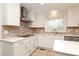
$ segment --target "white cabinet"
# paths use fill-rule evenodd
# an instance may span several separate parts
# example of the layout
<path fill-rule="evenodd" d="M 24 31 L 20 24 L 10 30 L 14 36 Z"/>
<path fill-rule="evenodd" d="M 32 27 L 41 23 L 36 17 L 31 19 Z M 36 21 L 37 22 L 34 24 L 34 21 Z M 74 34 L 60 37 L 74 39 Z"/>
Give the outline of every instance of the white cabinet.
<path fill-rule="evenodd" d="M 47 48 L 53 49 L 54 39 L 55 38 L 50 36 L 49 37 L 48 36 L 46 40 L 47 42 Z"/>
<path fill-rule="evenodd" d="M 55 51 L 62 52 L 64 51 L 64 40 L 60 40 L 56 39 L 58 40 L 54 40 L 54 46 L 53 50 Z"/>
<path fill-rule="evenodd" d="M 14 55 L 17 56 L 27 56 L 27 50 L 25 49 L 25 45 L 20 45 L 22 46 L 15 47 L 14 50 Z"/>
<path fill-rule="evenodd" d="M 38 37 L 39 43 L 39 47 L 48 47 L 46 46 L 47 42 L 46 44 L 46 40 L 45 36 L 40 36 Z"/>
<path fill-rule="evenodd" d="M 2 54 L 0 55 L 5 56 L 27 56 L 27 52 L 26 47 L 24 43 L 24 40 L 20 41 L 14 43 L 3 41 L 0 42 L 1 45 L 2 43 L 2 46 L 0 46 L 2 49 Z"/>
<path fill-rule="evenodd" d="M 38 45 L 38 41 L 36 37 L 37 36 L 29 36 L 31 37 L 27 37 L 25 43 L 27 47 L 27 51 L 28 55 L 32 55 L 31 54 L 35 49 L 37 49 Z"/>
<path fill-rule="evenodd" d="M 79 55 L 79 42 L 71 41 L 64 41 L 64 52 L 70 54 L 75 55 Z"/>
<path fill-rule="evenodd" d="M 15 43 L 14 48 L 14 55 L 17 56 L 27 56 L 28 55 L 27 50 L 27 46 L 23 43 L 25 42 L 17 42 L 19 43 Z"/>
<path fill-rule="evenodd" d="M 53 50 L 53 49 L 55 41 L 55 40 L 59 40 L 64 41 L 64 36 L 60 36 L 48 35 L 39 35 L 38 37 L 39 43 L 39 47 L 48 48 L 49 48 Z M 57 45 L 61 44 L 59 45 L 63 44 L 63 42 L 61 43 L 62 42 L 58 43 L 55 44 L 55 45 L 59 44 Z"/>
<path fill-rule="evenodd" d="M 39 47 L 47 48 L 52 49 L 53 49 L 54 38 L 53 38 L 50 36 L 46 36 L 42 35 L 44 36 L 39 36 L 38 40 L 39 38 Z"/>
<path fill-rule="evenodd" d="M 27 56 L 31 55 L 34 50 L 37 49 L 38 45 L 38 39 L 37 41 L 36 36 L 32 36 L 28 37 L 22 38 L 22 40 L 14 42 L 10 42 L 5 40 L 4 42 L 4 40 L 2 41 L 1 39 L 0 44 L 0 51 L 1 49 L 0 55 L 5 56 Z M 15 38 L 16 40 L 18 39 L 16 38 Z M 10 40 L 12 39 L 7 39 Z"/>
<path fill-rule="evenodd" d="M 5 3 L 7 4 L 3 4 L 3 25 L 7 25 L 20 26 L 20 4 L 18 3 Z"/>
<path fill-rule="evenodd" d="M 70 54 L 75 55 L 79 55 L 79 42 L 71 41 L 58 40 L 54 40 L 54 49 L 52 50 L 59 52 Z"/>
<path fill-rule="evenodd" d="M 33 22 L 30 27 L 44 27 L 45 23 L 45 21 L 43 13 L 41 13 L 31 12 L 30 14 L 30 18 Z"/>
<path fill-rule="evenodd" d="M 79 7 L 74 7 L 76 8 L 72 8 L 68 9 L 67 19 L 68 17 L 67 22 L 67 26 L 70 27 L 74 27 L 74 26 L 78 27 L 79 25 Z"/>

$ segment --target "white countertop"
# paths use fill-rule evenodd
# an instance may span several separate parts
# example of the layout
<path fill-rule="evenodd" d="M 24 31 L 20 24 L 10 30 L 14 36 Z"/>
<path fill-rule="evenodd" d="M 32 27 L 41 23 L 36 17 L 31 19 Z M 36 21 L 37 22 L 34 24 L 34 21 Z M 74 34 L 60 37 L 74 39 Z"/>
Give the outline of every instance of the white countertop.
<path fill-rule="evenodd" d="M 79 37 L 79 35 L 63 35 L 66 36 L 72 36 Z"/>
<path fill-rule="evenodd" d="M 26 39 L 22 37 L 7 37 L 9 38 L 4 38 L 0 39 L 0 41 L 12 42 L 14 43 L 15 42 Z"/>
<path fill-rule="evenodd" d="M 55 38 L 55 36 L 59 37 L 66 36 L 72 36 L 79 37 L 79 35 L 71 34 L 36 34 L 36 36 L 54 36 Z"/>
<path fill-rule="evenodd" d="M 15 36 L 17 37 L 9 37 L 0 39 L 0 41 L 4 41 L 11 42 L 16 42 L 27 38 L 23 37 L 19 37 Z M 61 37 L 68 36 L 72 36 L 79 37 L 79 35 L 73 35 L 67 34 L 57 35 L 53 35 L 43 34 L 39 34 L 34 36 L 41 36 L 39 35 L 43 36 L 47 36 L 56 37 Z"/>

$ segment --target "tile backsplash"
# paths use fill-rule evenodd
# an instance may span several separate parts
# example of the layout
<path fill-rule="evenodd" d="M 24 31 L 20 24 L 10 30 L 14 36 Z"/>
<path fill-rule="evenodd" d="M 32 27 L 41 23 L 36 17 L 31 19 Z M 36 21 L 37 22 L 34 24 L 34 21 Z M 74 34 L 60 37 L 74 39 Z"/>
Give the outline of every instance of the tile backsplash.
<path fill-rule="evenodd" d="M 57 32 L 63 34 L 68 34 L 79 35 L 79 28 L 77 27 L 67 27 L 66 32 Z M 36 28 L 32 29 L 31 30 L 35 33 L 46 33 L 44 28 L 39 29 L 39 28 L 34 29 Z M 51 33 L 50 31 L 49 33 Z M 53 33 L 53 32 L 52 31 L 52 33 Z"/>
<path fill-rule="evenodd" d="M 20 35 L 29 34 L 33 32 L 30 30 L 29 31 L 28 24 L 23 22 L 22 22 L 20 26 L 18 27 L 5 27 L 4 25 L 3 29 L 2 34 L 3 37 L 8 36 L 16 36 Z"/>
<path fill-rule="evenodd" d="M 29 24 L 22 22 L 21 21 L 21 26 L 17 27 L 3 27 L 2 35 L 3 37 L 8 36 L 15 36 L 27 34 L 33 34 L 46 33 L 44 28 L 31 28 L 30 30 L 29 25 Z M 77 27 L 67 27 L 65 34 L 71 34 L 79 35 L 79 28 Z M 63 32 L 60 33 L 64 34 Z"/>
<path fill-rule="evenodd" d="M 78 34 L 79 36 L 79 27 L 68 27 L 67 29 L 67 33 L 76 34 Z"/>

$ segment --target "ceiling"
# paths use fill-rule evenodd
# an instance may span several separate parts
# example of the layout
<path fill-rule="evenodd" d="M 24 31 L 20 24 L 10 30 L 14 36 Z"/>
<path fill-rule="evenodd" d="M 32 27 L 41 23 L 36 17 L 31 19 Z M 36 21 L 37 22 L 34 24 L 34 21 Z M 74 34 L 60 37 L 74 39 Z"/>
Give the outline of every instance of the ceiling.
<path fill-rule="evenodd" d="M 75 7 L 79 7 L 79 3 L 46 3 L 43 5 L 42 5 L 39 3 L 22 3 L 21 6 L 24 6 L 29 10 L 37 12 L 48 12 L 52 10 L 67 10 L 69 8 Z"/>

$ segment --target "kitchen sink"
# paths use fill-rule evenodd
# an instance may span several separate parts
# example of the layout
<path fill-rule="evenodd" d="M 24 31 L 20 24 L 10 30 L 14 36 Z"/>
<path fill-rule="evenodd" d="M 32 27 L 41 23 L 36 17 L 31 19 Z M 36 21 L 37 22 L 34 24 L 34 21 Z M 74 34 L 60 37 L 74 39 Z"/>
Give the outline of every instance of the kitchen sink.
<path fill-rule="evenodd" d="M 17 37 L 24 37 L 35 36 L 31 34 L 26 34 L 28 35 L 21 35 Z"/>

